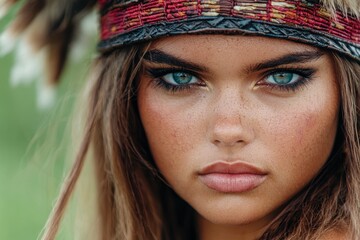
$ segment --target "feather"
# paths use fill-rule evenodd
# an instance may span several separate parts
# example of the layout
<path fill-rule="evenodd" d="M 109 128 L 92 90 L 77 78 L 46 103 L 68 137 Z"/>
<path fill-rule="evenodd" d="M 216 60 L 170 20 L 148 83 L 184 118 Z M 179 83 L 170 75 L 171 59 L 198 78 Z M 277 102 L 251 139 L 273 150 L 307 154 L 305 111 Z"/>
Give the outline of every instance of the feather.
<path fill-rule="evenodd" d="M 46 56 L 45 65 L 46 63 L 45 69 L 46 77 L 48 84 L 54 85 L 58 83 L 61 74 L 64 68 L 73 38 L 74 32 L 74 26 L 68 26 L 64 31 L 57 34 L 53 36 L 49 45 L 47 49 Z"/>
<path fill-rule="evenodd" d="M 79 32 L 82 27 L 82 20 L 94 7 L 97 3 L 97 0 L 24 0 L 14 19 L 0 36 L 0 54 L 6 54 L 15 48 L 15 62 L 11 71 L 11 83 L 14 87 L 21 83 L 26 84 L 33 82 L 31 81 L 37 79 L 38 103 L 39 108 L 45 108 L 53 104 L 56 96 L 56 86 L 65 67 L 71 51 L 74 51 L 73 47 L 73 43 L 77 34 L 84 34 Z M 0 0 L 0 17 L 6 13 L 12 5 L 21 1 L 15 0 Z M 92 27 L 92 31 L 97 32 L 93 30 L 97 24 L 95 21 Z M 77 39 L 90 41 L 82 36 Z M 96 39 L 94 34 L 92 39 Z M 80 43 L 81 46 L 85 45 Z"/>
<path fill-rule="evenodd" d="M 3 56 L 11 52 L 16 47 L 17 39 L 11 31 L 10 29 L 6 29 L 0 36 L 0 56 Z"/>
<path fill-rule="evenodd" d="M 350 14 L 351 15 L 355 16 L 358 18 L 360 18 L 360 1 L 358 0 L 321 0 L 321 1 L 323 4 L 330 12 L 334 13 L 337 11 L 335 10 L 340 10 L 342 12 L 346 15 Z"/>
<path fill-rule="evenodd" d="M 48 19 L 45 13 L 43 13 L 38 15 L 28 27 L 24 33 L 26 35 L 22 38 L 26 38 L 28 43 L 35 51 L 39 51 L 40 50 L 48 45 L 52 35 L 52 32 L 49 31 L 49 24 Z"/>
<path fill-rule="evenodd" d="M 88 53 L 89 53 L 89 49 L 95 49 L 96 42 L 98 38 L 97 33 L 98 20 L 98 16 L 96 11 L 93 11 L 86 16 L 84 18 L 80 23 L 78 27 L 78 30 L 75 31 L 75 34 L 69 57 L 71 60 L 77 62 L 83 59 L 84 56 Z"/>
<path fill-rule="evenodd" d="M 39 79 L 41 75 L 43 69 L 43 65 L 44 61 L 43 52 L 35 52 L 28 44 L 24 38 L 19 43 L 16 49 L 15 56 L 15 61 L 10 74 L 10 79 L 12 86 L 16 86 L 20 84 L 27 84 L 31 83 L 35 79 Z"/>
<path fill-rule="evenodd" d="M 40 109 L 45 110 L 50 108 L 54 105 L 56 98 L 56 86 L 54 85 L 48 84 L 46 80 L 44 79 L 40 79 L 40 81 L 38 81 L 37 88 L 37 105 L 39 108 Z"/>
<path fill-rule="evenodd" d="M 19 34 L 24 31 L 28 27 L 44 8 L 45 6 L 45 0 L 28 0 L 21 8 L 18 12 L 15 17 L 15 20 L 11 23 L 10 27 L 11 31 L 15 33 L 15 34 Z"/>
<path fill-rule="evenodd" d="M 6 15 L 11 7 L 18 1 L 16 0 L 0 0 L 0 19 Z"/>

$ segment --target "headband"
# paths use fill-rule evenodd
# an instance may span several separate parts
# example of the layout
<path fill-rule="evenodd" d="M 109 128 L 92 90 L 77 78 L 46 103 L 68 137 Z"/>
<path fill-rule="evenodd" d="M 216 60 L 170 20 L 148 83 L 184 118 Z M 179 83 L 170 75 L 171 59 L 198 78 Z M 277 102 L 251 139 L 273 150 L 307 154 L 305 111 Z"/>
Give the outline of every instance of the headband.
<path fill-rule="evenodd" d="M 316 0 L 196 0 L 190 1 L 174 0 L 98 0 L 100 5 L 101 23 L 101 40 L 98 46 L 99 51 L 105 51 L 113 48 L 167 36 L 186 34 L 216 33 L 227 34 L 246 33 L 292 40 L 338 51 L 354 58 L 360 61 L 360 20 L 354 16 L 343 14 L 340 10 L 333 13 L 328 11 Z"/>

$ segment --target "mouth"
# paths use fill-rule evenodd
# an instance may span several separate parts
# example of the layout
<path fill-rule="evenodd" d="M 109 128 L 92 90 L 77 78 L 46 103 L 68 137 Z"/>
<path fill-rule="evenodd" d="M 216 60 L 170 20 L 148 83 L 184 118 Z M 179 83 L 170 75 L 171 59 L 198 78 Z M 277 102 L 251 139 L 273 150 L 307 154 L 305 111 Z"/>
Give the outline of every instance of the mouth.
<path fill-rule="evenodd" d="M 230 163 L 221 161 L 212 164 L 205 167 L 198 173 L 200 181 L 204 184 L 209 188 L 216 191 L 224 193 L 241 193 L 250 191 L 256 188 L 261 185 L 264 181 L 266 177 L 267 173 L 264 171 L 254 166 L 247 163 L 241 162 L 236 162 Z"/>

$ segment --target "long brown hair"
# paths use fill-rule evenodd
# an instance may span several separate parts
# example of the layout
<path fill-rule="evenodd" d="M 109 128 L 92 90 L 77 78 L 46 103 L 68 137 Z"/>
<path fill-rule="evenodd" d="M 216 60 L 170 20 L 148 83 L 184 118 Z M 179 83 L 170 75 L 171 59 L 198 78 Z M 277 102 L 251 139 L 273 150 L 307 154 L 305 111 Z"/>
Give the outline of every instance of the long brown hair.
<path fill-rule="evenodd" d="M 184 202 L 164 183 L 154 165 L 136 107 L 137 74 L 141 69 L 140 60 L 144 52 L 145 46 L 134 46 L 120 50 L 116 50 L 102 55 L 96 60 L 94 69 L 92 86 L 88 98 L 88 110 L 83 141 L 71 172 L 68 178 L 65 182 L 59 198 L 55 206 L 44 233 L 43 239 L 54 239 L 58 228 L 61 215 L 83 167 L 86 153 L 91 144 L 93 151 L 93 157 L 95 168 L 96 187 L 94 187 L 98 197 L 97 212 L 100 218 L 100 239 L 191 239 L 193 224 L 192 211 L 188 205 Z"/>

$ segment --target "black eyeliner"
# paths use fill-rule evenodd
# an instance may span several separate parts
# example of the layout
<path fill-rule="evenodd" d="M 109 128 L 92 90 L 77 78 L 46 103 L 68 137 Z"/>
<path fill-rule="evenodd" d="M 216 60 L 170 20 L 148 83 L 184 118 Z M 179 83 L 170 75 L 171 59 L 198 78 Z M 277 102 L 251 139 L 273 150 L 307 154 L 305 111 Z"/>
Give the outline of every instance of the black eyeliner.
<path fill-rule="evenodd" d="M 291 68 L 284 67 L 282 68 L 277 68 L 266 71 L 263 75 L 263 79 L 277 73 L 291 73 L 299 75 L 301 79 L 300 79 L 294 83 L 290 84 L 274 84 L 266 83 L 260 84 L 260 86 L 264 86 L 269 88 L 272 89 L 277 89 L 281 91 L 294 91 L 298 90 L 299 87 L 303 87 L 307 84 L 312 80 L 313 76 L 317 71 L 316 69 L 312 68 Z"/>
<path fill-rule="evenodd" d="M 158 78 L 170 73 L 181 72 L 182 72 L 195 76 L 196 78 L 198 74 L 190 70 L 182 68 L 172 67 L 174 68 L 145 68 L 145 72 L 151 77 L 156 78 Z"/>
<path fill-rule="evenodd" d="M 180 91 L 189 90 L 191 89 L 193 85 L 188 84 L 180 85 L 173 85 L 168 83 L 164 80 L 160 78 L 155 78 L 152 82 L 156 88 L 157 87 L 158 87 L 165 90 L 170 92 L 173 93 Z"/>
<path fill-rule="evenodd" d="M 305 68 L 287 67 L 283 67 L 281 68 L 277 68 L 271 69 L 265 72 L 265 76 L 266 74 L 267 76 L 273 74 L 285 72 L 294 73 L 301 75 L 305 77 L 309 77 L 315 73 L 316 71 L 316 69 L 310 68 Z"/>
<path fill-rule="evenodd" d="M 257 85 L 261 87 L 266 87 L 272 89 L 282 91 L 296 91 L 299 87 L 304 86 L 312 80 L 312 76 L 316 73 L 317 70 L 313 68 L 284 67 L 283 67 L 279 68 L 274 68 L 266 71 L 261 74 L 262 75 L 261 79 L 264 79 L 274 74 L 283 73 L 292 73 L 296 74 L 300 76 L 299 80 L 293 83 L 289 84 L 273 84 L 264 82 L 261 80 L 263 83 Z M 164 89 L 173 93 L 184 90 L 188 90 L 199 85 L 195 84 L 191 84 L 175 85 L 169 83 L 163 79 L 164 76 L 171 73 L 179 72 L 183 72 L 194 76 L 200 79 L 199 74 L 191 70 L 177 67 L 154 68 L 145 67 L 145 72 L 152 80 L 154 86 Z"/>
<path fill-rule="evenodd" d="M 151 68 L 147 67 L 145 68 L 145 72 L 151 79 L 152 77 L 152 83 L 153 83 L 155 87 L 159 87 L 173 93 L 180 91 L 186 90 L 190 90 L 191 88 L 195 86 L 199 86 L 200 85 L 192 84 L 174 85 L 169 83 L 163 79 L 164 76 L 171 73 L 182 72 L 191 75 L 198 78 L 198 74 L 193 71 L 187 69 L 175 67 L 163 68 Z"/>

